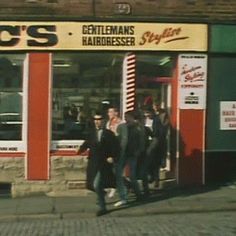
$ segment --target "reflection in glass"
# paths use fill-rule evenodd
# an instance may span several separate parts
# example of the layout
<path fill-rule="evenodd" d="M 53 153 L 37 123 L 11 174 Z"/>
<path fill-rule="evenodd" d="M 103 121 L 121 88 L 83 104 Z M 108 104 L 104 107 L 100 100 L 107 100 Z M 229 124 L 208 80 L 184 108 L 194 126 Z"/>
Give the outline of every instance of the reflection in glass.
<path fill-rule="evenodd" d="M 106 115 L 108 107 L 111 105 L 119 108 L 122 94 L 122 64 L 126 53 L 110 52 L 77 52 L 75 53 L 54 53 L 53 58 L 53 89 L 52 136 L 53 140 L 61 140 L 84 139 L 87 130 L 91 123 L 90 118 L 97 109 Z M 154 101 L 158 100 L 166 106 L 167 100 L 167 89 L 173 72 L 174 58 L 169 55 L 151 52 L 148 53 L 136 52 L 136 110 L 142 110 L 144 105 L 151 105 Z"/>
<path fill-rule="evenodd" d="M 20 54 L 2 54 L 0 57 L 0 140 L 22 140 L 22 79 L 23 75 L 22 71 L 23 65 L 24 55 Z"/>
<path fill-rule="evenodd" d="M 53 57 L 53 107 L 52 136 L 53 140 L 74 139 L 85 139 L 86 131 L 92 123 L 90 117 L 98 110 L 106 114 L 108 106 L 111 104 L 119 107 L 120 97 L 121 71 L 122 66 L 123 54 L 117 53 L 84 53 L 55 53 Z"/>

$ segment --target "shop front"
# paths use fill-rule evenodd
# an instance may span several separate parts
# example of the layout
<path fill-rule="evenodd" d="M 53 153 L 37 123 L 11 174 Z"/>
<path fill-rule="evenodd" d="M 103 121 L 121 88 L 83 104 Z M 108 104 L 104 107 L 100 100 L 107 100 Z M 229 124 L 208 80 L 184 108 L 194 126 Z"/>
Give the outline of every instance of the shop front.
<path fill-rule="evenodd" d="M 235 109 L 236 105 L 236 95 L 235 91 L 236 83 L 235 77 L 236 69 L 236 36 L 235 34 L 236 26 L 232 24 L 230 25 L 216 24 L 210 26 L 210 41 L 209 50 L 210 54 L 209 59 L 209 70 L 208 93 L 207 129 L 206 142 L 206 178 L 207 182 L 231 181 L 235 179 L 236 169 L 236 113 Z"/>
<path fill-rule="evenodd" d="M 205 125 L 207 74 L 208 54 L 207 56 L 208 29 L 207 25 L 201 24 L 152 23 L 76 22 L 3 22 L 0 27 L 0 71 L 1 75 L 0 86 L 0 164 L 1 168 L 0 179 L 0 184 L 10 184 L 12 196 L 21 196 L 36 192 L 43 192 L 49 194 L 54 194 L 72 189 L 76 190 L 84 187 L 86 160 L 86 156 L 78 156 L 76 151 L 85 138 L 90 119 L 96 110 L 100 110 L 106 114 L 108 106 L 112 105 L 120 108 L 121 115 L 128 110 L 139 110 L 157 103 L 168 112 L 170 119 L 170 126 L 168 136 L 168 145 L 167 168 L 175 177 L 179 185 L 200 185 L 205 183 Z"/>

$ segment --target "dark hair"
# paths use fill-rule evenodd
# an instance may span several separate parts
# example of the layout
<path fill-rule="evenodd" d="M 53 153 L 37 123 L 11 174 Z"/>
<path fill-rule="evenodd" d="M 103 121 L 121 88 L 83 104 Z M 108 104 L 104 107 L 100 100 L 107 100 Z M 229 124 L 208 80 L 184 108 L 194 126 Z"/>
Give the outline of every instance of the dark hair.
<path fill-rule="evenodd" d="M 125 112 L 125 115 L 131 116 L 131 117 L 135 118 L 135 112 L 136 111 L 133 110 Z"/>
<path fill-rule="evenodd" d="M 108 110 L 110 109 L 114 109 L 115 112 L 119 112 L 119 109 L 115 106 L 110 106 L 109 105 Z"/>
<path fill-rule="evenodd" d="M 93 117 L 96 116 L 101 116 L 103 119 L 103 114 L 99 111 L 95 111 L 95 115 L 94 113 Z"/>
<path fill-rule="evenodd" d="M 136 111 L 135 113 L 134 111 L 134 116 L 135 120 L 140 120 L 138 121 L 142 120 L 143 116 L 141 112 L 140 111 Z"/>

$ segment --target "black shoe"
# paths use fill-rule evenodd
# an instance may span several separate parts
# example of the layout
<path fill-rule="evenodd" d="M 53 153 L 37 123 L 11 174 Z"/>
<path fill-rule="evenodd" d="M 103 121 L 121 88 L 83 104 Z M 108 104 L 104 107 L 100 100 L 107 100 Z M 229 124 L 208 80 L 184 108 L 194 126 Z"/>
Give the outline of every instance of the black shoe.
<path fill-rule="evenodd" d="M 159 188 L 160 186 L 159 180 L 156 180 L 154 186 L 155 188 Z"/>
<path fill-rule="evenodd" d="M 153 183 L 155 179 L 153 178 L 155 177 L 150 177 L 148 181 L 149 183 Z"/>
<path fill-rule="evenodd" d="M 146 192 L 144 192 L 143 197 L 145 199 L 149 198 L 150 196 L 150 192 L 148 191 Z"/>
<path fill-rule="evenodd" d="M 144 200 L 144 196 L 142 195 L 140 195 L 136 197 L 136 201 L 139 202 L 145 201 Z"/>
<path fill-rule="evenodd" d="M 101 209 L 103 210 L 99 210 L 96 214 L 96 216 L 101 216 L 107 214 L 109 212 L 105 209 Z"/>

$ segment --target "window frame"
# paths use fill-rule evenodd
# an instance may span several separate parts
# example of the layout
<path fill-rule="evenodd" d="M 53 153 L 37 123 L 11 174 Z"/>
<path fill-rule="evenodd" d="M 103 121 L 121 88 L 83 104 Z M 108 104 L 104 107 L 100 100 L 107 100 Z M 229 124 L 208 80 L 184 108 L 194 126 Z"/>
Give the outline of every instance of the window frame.
<path fill-rule="evenodd" d="M 22 93 L 22 117 L 21 136 L 21 140 L 0 140 L 0 154 L 3 153 L 9 153 L 7 154 L 14 153 L 24 153 L 26 152 L 27 142 L 27 128 L 28 112 L 28 108 L 27 103 L 28 105 L 28 86 L 29 68 L 28 55 L 27 53 L 23 53 L 21 54 L 25 56 L 24 57 L 22 65 L 23 66 L 22 71 L 22 92 L 19 93 Z"/>

